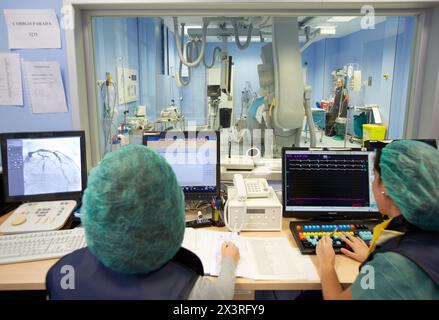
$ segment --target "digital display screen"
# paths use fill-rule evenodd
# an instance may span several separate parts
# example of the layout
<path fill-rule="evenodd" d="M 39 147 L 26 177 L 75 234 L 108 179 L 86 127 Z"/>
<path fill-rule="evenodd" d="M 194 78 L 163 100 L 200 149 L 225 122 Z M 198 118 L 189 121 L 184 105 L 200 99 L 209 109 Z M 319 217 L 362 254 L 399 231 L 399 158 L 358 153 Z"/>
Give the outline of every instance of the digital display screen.
<path fill-rule="evenodd" d="M 218 140 L 216 132 L 209 131 L 194 133 L 174 132 L 171 131 L 158 134 L 144 135 L 144 144 L 165 158 L 172 167 L 177 177 L 179 183 L 185 193 L 213 193 L 217 192 L 217 188 Z"/>
<path fill-rule="evenodd" d="M 6 151 L 8 170 L 8 188 L 9 196 L 22 196 L 74 192 L 82 192 L 81 142 L 81 138 L 77 136 L 70 137 L 60 137 L 9 139 L 6 140 Z"/>
<path fill-rule="evenodd" d="M 372 193 L 371 184 L 373 180 L 373 164 L 372 153 L 367 151 L 304 151 L 286 150 L 284 156 L 284 164 L 285 168 L 284 177 L 284 202 L 286 211 L 363 211 L 377 211 L 377 207 Z"/>

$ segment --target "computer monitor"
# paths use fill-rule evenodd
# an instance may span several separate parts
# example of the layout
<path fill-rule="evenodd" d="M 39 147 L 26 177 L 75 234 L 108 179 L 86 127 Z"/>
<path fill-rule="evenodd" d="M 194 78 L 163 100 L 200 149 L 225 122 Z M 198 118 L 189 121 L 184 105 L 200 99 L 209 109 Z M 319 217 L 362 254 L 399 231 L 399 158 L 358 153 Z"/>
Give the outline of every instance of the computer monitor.
<path fill-rule="evenodd" d="M 373 150 L 381 148 L 383 148 L 388 144 L 394 141 L 403 140 L 401 139 L 396 139 L 394 140 L 366 140 L 364 143 L 365 148 Z M 436 139 L 409 139 L 411 140 L 423 142 L 431 146 L 436 149 L 438 148 L 437 142 Z"/>
<path fill-rule="evenodd" d="M 373 194 L 371 186 L 374 178 L 373 167 L 374 153 L 370 151 L 352 150 L 307 150 L 295 148 L 282 148 L 282 166 L 283 210 L 285 217 L 308 218 L 338 217 L 343 218 L 379 218 L 380 216 Z"/>
<path fill-rule="evenodd" d="M 218 131 L 175 131 L 155 132 L 145 131 L 143 138 L 143 144 L 152 149 L 165 158 L 174 170 L 178 181 L 184 192 L 186 200 L 210 200 L 215 196 L 219 194 L 220 184 L 220 136 Z"/>
<path fill-rule="evenodd" d="M 5 201 L 10 202 L 27 202 L 61 200 L 75 200 L 80 201 L 86 185 L 87 174 L 84 131 L 70 131 L 66 132 L 43 132 L 21 133 L 5 133 L 0 135 Z"/>

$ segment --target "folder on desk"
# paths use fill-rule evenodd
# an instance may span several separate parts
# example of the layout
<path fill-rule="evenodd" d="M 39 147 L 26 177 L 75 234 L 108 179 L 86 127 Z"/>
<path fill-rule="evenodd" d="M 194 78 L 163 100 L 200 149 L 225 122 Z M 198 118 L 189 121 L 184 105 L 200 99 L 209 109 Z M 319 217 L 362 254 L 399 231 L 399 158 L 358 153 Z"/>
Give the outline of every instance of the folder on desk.
<path fill-rule="evenodd" d="M 309 256 L 302 255 L 297 248 L 293 248 L 285 237 L 253 237 L 237 236 L 230 239 L 230 233 L 198 229 L 186 228 L 184 240 L 182 246 L 198 255 L 203 264 L 205 275 L 218 276 L 220 272 L 221 262 L 221 246 L 224 241 L 231 241 L 240 248 L 240 260 L 237 267 L 236 274 L 239 277 L 243 277 L 258 280 L 301 280 L 318 281 L 319 277 L 315 268 Z"/>

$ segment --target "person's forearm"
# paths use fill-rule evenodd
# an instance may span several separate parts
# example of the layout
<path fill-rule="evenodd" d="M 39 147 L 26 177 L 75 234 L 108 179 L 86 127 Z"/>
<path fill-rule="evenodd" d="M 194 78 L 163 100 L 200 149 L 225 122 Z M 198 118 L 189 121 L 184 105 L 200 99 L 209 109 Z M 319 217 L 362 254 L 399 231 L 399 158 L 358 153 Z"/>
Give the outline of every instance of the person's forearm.
<path fill-rule="evenodd" d="M 229 257 L 223 257 L 221 267 L 221 271 L 217 280 L 216 285 L 219 290 L 224 293 L 224 299 L 232 299 L 234 294 L 235 280 L 235 275 L 237 264 L 238 263 Z M 227 296 L 227 294 L 231 294 L 231 296 Z"/>
<path fill-rule="evenodd" d="M 224 299 L 229 300 L 233 299 L 234 294 L 235 278 L 235 273 L 237 265 L 236 261 L 229 257 L 226 257 L 222 259 L 220 275 L 215 282 L 210 281 L 208 278 L 200 277 L 197 281 L 190 294 L 188 298 L 190 300 L 222 300 Z"/>
<path fill-rule="evenodd" d="M 344 291 L 340 283 L 334 267 L 330 266 L 332 267 L 327 267 L 321 270 L 321 274 L 320 275 L 322 288 L 323 296 L 325 300 L 334 300 L 351 299 L 350 289 Z"/>

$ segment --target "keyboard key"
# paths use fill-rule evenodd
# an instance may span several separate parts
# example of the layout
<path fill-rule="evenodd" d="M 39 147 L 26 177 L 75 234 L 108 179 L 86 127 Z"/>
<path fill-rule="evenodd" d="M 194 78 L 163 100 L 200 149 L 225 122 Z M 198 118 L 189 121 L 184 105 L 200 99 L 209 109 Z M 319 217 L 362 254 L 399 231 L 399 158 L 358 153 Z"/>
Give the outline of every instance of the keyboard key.
<path fill-rule="evenodd" d="M 4 264 L 21 262 L 59 258 L 68 253 L 86 246 L 85 236 L 82 228 L 79 228 L 71 230 L 64 230 L 45 232 L 0 236 L 0 264 Z"/>

